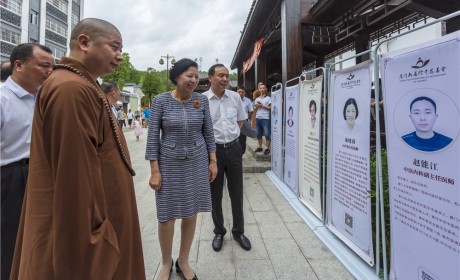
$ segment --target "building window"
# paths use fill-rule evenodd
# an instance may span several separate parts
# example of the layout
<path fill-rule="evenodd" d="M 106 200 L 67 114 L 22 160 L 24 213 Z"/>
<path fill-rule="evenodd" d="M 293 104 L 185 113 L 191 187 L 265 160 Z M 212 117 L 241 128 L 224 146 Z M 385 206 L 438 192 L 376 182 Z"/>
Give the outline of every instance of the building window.
<path fill-rule="evenodd" d="M 73 2 L 79 5 L 80 5 L 81 1 L 79 0 L 73 0 Z"/>
<path fill-rule="evenodd" d="M 0 39 L 3 41 L 11 43 L 16 45 L 20 43 L 20 34 L 4 28 L 2 26 L 1 31 L 1 37 Z"/>
<path fill-rule="evenodd" d="M 77 24 L 80 20 L 80 19 L 79 15 L 72 13 L 71 19 L 71 23 L 73 26 Z"/>
<path fill-rule="evenodd" d="M 31 10 L 30 17 L 30 23 L 34 25 L 39 25 L 39 16 L 38 12 L 34 11 L 35 10 Z"/>
<path fill-rule="evenodd" d="M 1 6 L 19 15 L 22 15 L 22 1 L 20 0 L 0 0 L 0 6 Z"/>
<path fill-rule="evenodd" d="M 47 0 L 47 4 L 48 3 L 55 7 L 67 15 L 68 13 L 68 6 L 67 2 L 66 2 L 62 0 Z"/>
<path fill-rule="evenodd" d="M 52 51 L 53 55 L 55 59 L 60 60 L 64 55 L 65 57 L 65 51 L 63 50 L 47 44 L 45 45 L 50 48 Z"/>
<path fill-rule="evenodd" d="M 62 36 L 67 37 L 67 26 L 53 19 L 47 18 L 45 28 L 58 34 Z"/>

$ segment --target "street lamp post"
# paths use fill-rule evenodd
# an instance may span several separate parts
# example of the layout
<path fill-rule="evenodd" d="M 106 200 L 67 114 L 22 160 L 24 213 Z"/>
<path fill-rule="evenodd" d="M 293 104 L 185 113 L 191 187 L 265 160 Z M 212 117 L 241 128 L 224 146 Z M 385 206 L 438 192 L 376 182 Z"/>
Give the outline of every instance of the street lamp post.
<path fill-rule="evenodd" d="M 201 67 L 202 57 L 198 57 L 200 58 L 195 58 L 195 62 L 198 62 L 199 60 L 199 71 L 201 71 Z"/>
<path fill-rule="evenodd" d="M 176 62 L 174 58 L 174 56 L 170 56 L 168 53 L 166 56 L 161 56 L 160 60 L 159 61 L 160 65 L 163 65 L 164 63 L 164 57 L 166 60 L 166 91 L 168 91 L 168 89 L 169 81 L 168 83 L 169 77 L 169 59 L 173 59 L 171 60 L 171 64 L 174 65 Z"/>

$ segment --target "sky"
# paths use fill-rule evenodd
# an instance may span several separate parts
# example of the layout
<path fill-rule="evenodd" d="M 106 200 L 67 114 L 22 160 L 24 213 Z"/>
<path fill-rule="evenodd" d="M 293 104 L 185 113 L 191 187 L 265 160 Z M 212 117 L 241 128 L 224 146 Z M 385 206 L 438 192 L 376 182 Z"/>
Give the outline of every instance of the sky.
<path fill-rule="evenodd" d="M 159 64 L 160 56 L 173 56 L 177 60 L 184 58 L 196 59 L 201 57 L 201 70 L 206 71 L 217 61 L 225 65 L 229 69 L 253 0 L 138 0 L 129 1 L 113 0 L 85 0 L 84 5 L 84 18 L 99 18 L 109 21 L 119 29 L 123 38 L 123 52 L 129 53 L 132 65 L 139 70 L 146 70 L 149 66 L 160 71 L 166 69 L 166 59 L 164 65 Z"/>

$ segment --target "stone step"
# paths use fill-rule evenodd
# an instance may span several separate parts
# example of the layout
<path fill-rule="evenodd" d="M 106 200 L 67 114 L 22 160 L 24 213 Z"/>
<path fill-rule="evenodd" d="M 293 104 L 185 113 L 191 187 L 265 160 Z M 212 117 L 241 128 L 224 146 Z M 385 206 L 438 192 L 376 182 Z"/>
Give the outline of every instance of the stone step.
<path fill-rule="evenodd" d="M 263 155 L 263 152 L 259 153 L 254 153 L 255 149 L 258 147 L 257 140 L 251 138 L 247 138 L 247 143 L 246 152 L 243 156 L 243 173 L 263 173 L 271 169 L 271 155 Z"/>
<path fill-rule="evenodd" d="M 271 154 L 266 155 L 265 156 L 263 151 L 261 152 L 257 152 L 256 154 L 255 149 L 258 147 L 250 148 L 252 147 L 247 147 L 249 153 L 250 151 L 252 155 L 256 161 L 261 161 L 270 162 L 271 160 Z"/>

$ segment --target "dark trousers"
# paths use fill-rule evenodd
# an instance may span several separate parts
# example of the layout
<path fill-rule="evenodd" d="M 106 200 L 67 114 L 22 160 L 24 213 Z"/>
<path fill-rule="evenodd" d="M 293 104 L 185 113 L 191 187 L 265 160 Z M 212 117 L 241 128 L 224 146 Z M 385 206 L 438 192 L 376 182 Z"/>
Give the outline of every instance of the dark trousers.
<path fill-rule="evenodd" d="M 247 136 L 241 133 L 240 132 L 239 141 L 239 142 L 241 146 L 242 150 L 242 154 L 244 154 L 246 150 L 246 146 Z"/>
<path fill-rule="evenodd" d="M 1 279 L 9 279 L 12 263 L 19 223 L 24 195 L 28 174 L 28 163 L 22 162 L 15 162 L 1 167 L 0 173 L 1 181 Z"/>
<path fill-rule="evenodd" d="M 222 209 L 223 185 L 225 172 L 227 179 L 228 190 L 231 202 L 233 222 L 232 234 L 235 236 L 239 236 L 244 233 L 243 199 L 243 184 L 242 161 L 242 155 L 241 146 L 238 142 L 227 149 L 217 145 L 216 153 L 217 157 L 218 173 L 216 179 L 211 184 L 212 208 L 212 216 L 215 228 L 214 229 L 214 234 L 226 234 L 227 231 L 224 226 L 224 219 Z"/>

